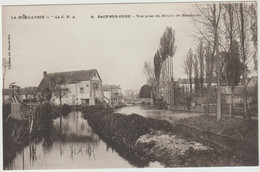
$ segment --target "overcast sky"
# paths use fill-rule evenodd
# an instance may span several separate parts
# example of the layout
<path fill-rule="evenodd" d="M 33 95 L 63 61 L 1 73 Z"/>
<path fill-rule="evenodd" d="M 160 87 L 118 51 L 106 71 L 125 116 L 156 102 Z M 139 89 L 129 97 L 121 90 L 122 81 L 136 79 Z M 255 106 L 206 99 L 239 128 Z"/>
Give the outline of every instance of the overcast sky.
<path fill-rule="evenodd" d="M 183 60 L 189 48 L 195 45 L 193 38 L 189 36 L 193 26 L 189 17 L 179 17 L 139 18 L 135 15 L 152 15 L 161 14 L 172 15 L 190 13 L 191 4 L 169 3 L 165 4 L 143 4 L 136 5 L 132 4 L 102 5 L 82 5 L 38 6 L 13 6 L 3 7 L 3 57 L 8 57 L 8 34 L 10 34 L 10 38 L 12 66 L 11 70 L 7 70 L 5 88 L 12 82 L 16 82 L 19 86 L 38 86 L 43 76 L 43 71 L 50 73 L 54 72 L 84 70 L 91 69 L 97 69 L 104 83 L 120 85 L 123 90 L 128 89 L 138 89 L 147 82 L 143 71 L 143 64 L 145 60 L 153 62 L 154 55 L 159 46 L 160 38 L 163 34 L 167 26 L 172 27 L 175 31 L 177 50 L 173 61 L 174 65 L 174 77 L 177 79 L 186 77 L 182 68 Z M 96 15 L 107 15 L 131 15 L 131 18 L 102 19 L 98 19 Z M 48 19 L 10 19 L 16 17 L 24 15 L 28 16 L 43 15 L 51 17 Z M 75 19 L 54 19 L 50 16 L 66 15 L 75 16 Z M 92 14 L 95 18 L 91 19 Z"/>

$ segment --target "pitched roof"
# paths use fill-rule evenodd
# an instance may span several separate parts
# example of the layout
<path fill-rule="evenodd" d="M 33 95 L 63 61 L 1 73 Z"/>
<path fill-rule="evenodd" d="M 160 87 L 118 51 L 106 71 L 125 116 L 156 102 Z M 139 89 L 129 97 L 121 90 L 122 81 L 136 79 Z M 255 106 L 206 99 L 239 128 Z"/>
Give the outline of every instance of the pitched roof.
<path fill-rule="evenodd" d="M 49 87 L 52 81 L 53 77 L 62 77 L 66 79 L 66 83 L 68 84 L 72 84 L 76 83 L 80 81 L 88 81 L 92 79 L 94 73 L 96 72 L 98 76 L 100 79 L 101 81 L 101 78 L 98 73 L 96 69 L 90 69 L 92 70 L 88 70 L 72 71 L 66 72 L 50 73 L 46 74 L 40 83 L 38 87 L 38 91 L 42 91 L 46 88 L 50 88 Z"/>

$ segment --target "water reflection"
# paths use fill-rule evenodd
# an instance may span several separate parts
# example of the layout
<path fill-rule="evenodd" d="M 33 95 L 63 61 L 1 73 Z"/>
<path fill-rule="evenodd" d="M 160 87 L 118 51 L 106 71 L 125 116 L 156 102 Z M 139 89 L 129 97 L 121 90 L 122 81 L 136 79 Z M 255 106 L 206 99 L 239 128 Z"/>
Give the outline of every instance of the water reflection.
<path fill-rule="evenodd" d="M 62 118 L 62 133 L 60 133 L 60 119 L 58 118 L 54 120 L 53 127 L 50 137 L 43 136 L 42 138 L 31 140 L 28 146 L 24 148 L 22 152 L 17 155 L 13 162 L 11 169 L 80 169 L 103 168 L 128 168 L 135 167 L 135 165 L 131 164 L 121 155 L 110 146 L 101 140 L 92 130 L 87 121 L 83 118 L 83 114 L 80 112 L 72 112 L 67 116 Z M 157 168 L 162 166 L 157 164 Z"/>
<path fill-rule="evenodd" d="M 194 116 L 198 116 L 202 114 L 202 113 L 184 112 L 175 112 L 171 110 L 165 110 L 152 108 L 151 106 L 144 106 L 140 105 L 138 106 L 126 106 L 116 110 L 117 113 L 120 113 L 129 115 L 133 113 L 141 115 L 145 117 L 153 118 L 155 119 L 166 120 L 173 123 L 175 121 L 178 119 L 186 118 Z"/>

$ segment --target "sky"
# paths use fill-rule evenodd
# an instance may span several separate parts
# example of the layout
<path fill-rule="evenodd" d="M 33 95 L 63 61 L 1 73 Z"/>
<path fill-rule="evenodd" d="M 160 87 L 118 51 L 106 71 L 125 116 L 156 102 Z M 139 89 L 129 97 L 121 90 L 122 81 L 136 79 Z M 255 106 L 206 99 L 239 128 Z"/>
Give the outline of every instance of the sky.
<path fill-rule="evenodd" d="M 3 30 L 3 57 L 8 58 L 8 53 L 11 52 L 11 69 L 6 71 L 6 77 L 5 88 L 12 82 L 14 82 L 21 87 L 38 86 L 43 76 L 43 71 L 47 71 L 47 73 L 93 69 L 97 69 L 101 77 L 104 84 L 109 84 L 120 85 L 122 90 L 129 89 L 140 89 L 142 85 L 146 84 L 146 78 L 142 68 L 145 61 L 150 61 L 153 65 L 153 58 L 156 51 L 159 47 L 160 39 L 164 32 L 167 26 L 171 27 L 175 30 L 176 44 L 177 48 L 176 53 L 173 58 L 173 69 L 175 79 L 186 77 L 183 68 L 183 60 L 190 48 L 197 44 L 191 36 L 191 31 L 194 27 L 189 17 L 176 17 L 177 14 L 190 14 L 192 4 L 186 3 L 157 3 L 155 4 L 137 4 L 77 5 L 56 5 L 34 6 L 4 6 L 2 10 L 3 24 L 2 28 Z M 21 15 L 32 16 L 45 16 L 45 19 L 14 19 Z M 130 15 L 130 18 L 97 18 L 104 15 Z M 61 15 L 69 15 L 70 19 L 59 19 Z M 170 17 L 162 17 L 162 14 L 172 16 Z M 145 15 L 154 15 L 154 17 L 144 17 Z M 8 34 L 10 38 L 10 44 L 8 41 Z M 144 15 L 142 18 L 136 16 Z M 161 16 L 155 17 L 156 14 Z"/>

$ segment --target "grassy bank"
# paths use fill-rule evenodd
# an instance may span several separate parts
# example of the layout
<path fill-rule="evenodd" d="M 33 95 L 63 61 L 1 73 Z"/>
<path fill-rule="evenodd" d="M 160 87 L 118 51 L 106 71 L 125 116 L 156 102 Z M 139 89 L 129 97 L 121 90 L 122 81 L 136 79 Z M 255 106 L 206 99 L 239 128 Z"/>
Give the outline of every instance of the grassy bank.
<path fill-rule="evenodd" d="M 183 136 L 193 138 L 191 139 L 199 140 L 204 143 L 208 145 L 218 146 L 228 152 L 233 152 L 234 156 L 238 158 L 241 164 L 248 166 L 248 165 L 253 166 L 258 165 L 258 120 L 252 120 L 236 118 L 223 117 L 217 122 L 216 116 L 212 116 L 200 115 L 202 116 L 193 117 L 179 120 L 175 122 L 175 130 Z"/>
<path fill-rule="evenodd" d="M 135 146 L 138 138 L 143 135 L 147 134 L 151 132 L 160 130 L 166 132 L 173 131 L 173 127 L 169 122 L 155 119 L 145 118 L 137 114 L 133 114 L 128 116 L 117 113 L 113 113 L 111 108 L 106 110 L 101 107 L 97 106 L 93 106 L 91 107 L 85 107 L 82 111 L 89 124 L 96 134 L 97 133 L 99 137 L 115 149 L 120 155 L 126 159 L 132 164 L 138 167 L 144 167 L 148 165 L 149 161 L 146 157 L 142 152 L 138 152 Z"/>
<path fill-rule="evenodd" d="M 142 165 L 151 161 L 159 161 L 167 167 L 194 166 L 239 166 L 258 165 L 257 122 L 250 121 L 246 121 L 242 119 L 228 119 L 224 118 L 220 121 L 216 121 L 214 116 L 207 117 L 203 116 L 179 120 L 173 125 L 166 121 L 146 118 L 136 114 L 126 115 L 117 113 L 113 113 L 111 109 L 107 110 L 97 107 L 86 107 L 83 111 L 85 117 L 92 128 L 102 139 L 117 149 L 120 155 L 127 159 L 135 165 L 142 167 Z M 138 162 L 141 164 L 136 164 Z"/>
<path fill-rule="evenodd" d="M 204 131 L 212 133 L 223 136 L 226 136 L 237 140 L 253 142 L 257 143 L 258 141 L 258 120 L 252 120 L 236 118 L 224 117 L 222 117 L 218 122 L 216 116 L 210 116 L 202 115 L 200 116 L 183 119 L 178 120 L 175 124 L 189 126 L 187 127 L 198 129 L 196 130 Z"/>

